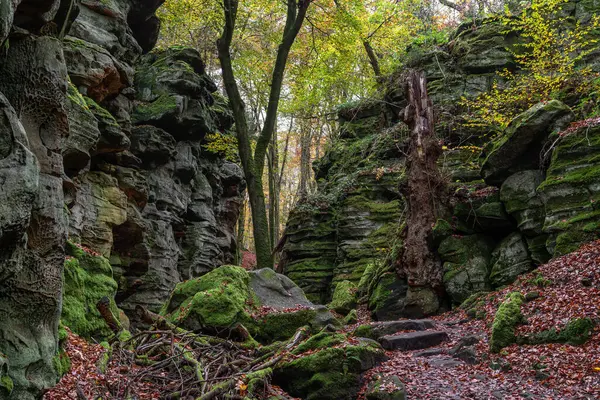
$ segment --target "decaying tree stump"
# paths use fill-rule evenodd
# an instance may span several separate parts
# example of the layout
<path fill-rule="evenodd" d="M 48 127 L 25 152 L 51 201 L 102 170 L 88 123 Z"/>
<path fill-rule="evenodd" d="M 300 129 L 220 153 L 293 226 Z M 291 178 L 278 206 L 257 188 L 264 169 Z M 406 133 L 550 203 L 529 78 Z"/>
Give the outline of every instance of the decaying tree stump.
<path fill-rule="evenodd" d="M 406 184 L 402 185 L 401 190 L 407 204 L 407 212 L 406 229 L 402 232 L 403 248 L 398 261 L 399 274 L 407 277 L 408 287 L 404 313 L 408 316 L 417 317 L 435 313 L 440 307 L 440 299 L 444 293 L 441 262 L 433 250 L 430 241 L 432 229 L 442 211 L 445 192 L 445 185 L 436 163 L 441 153 L 441 146 L 434 134 L 434 119 L 433 108 L 427 94 L 425 73 L 417 71 L 409 71 L 404 81 L 406 97 L 408 104 L 399 116 L 410 129 L 409 146 L 406 161 Z"/>

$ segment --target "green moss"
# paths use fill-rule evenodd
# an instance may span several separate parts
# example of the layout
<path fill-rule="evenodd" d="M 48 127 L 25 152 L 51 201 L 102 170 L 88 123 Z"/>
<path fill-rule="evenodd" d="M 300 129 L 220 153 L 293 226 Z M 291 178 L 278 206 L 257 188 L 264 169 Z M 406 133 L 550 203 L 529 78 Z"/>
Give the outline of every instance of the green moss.
<path fill-rule="evenodd" d="M 453 231 L 451 224 L 447 221 L 443 219 L 438 219 L 432 230 L 432 237 L 435 245 L 439 245 L 445 238 L 452 235 Z"/>
<path fill-rule="evenodd" d="M 302 343 L 292 351 L 292 354 L 298 355 L 308 351 L 313 350 L 325 348 L 329 348 L 335 345 L 345 342 L 347 338 L 344 334 L 328 332 L 320 332 L 313 336 L 312 336 Z"/>
<path fill-rule="evenodd" d="M 374 339 L 377 337 L 374 335 L 372 326 L 369 324 L 364 324 L 359 326 L 354 330 L 353 335 L 357 337 L 362 337 Z"/>
<path fill-rule="evenodd" d="M 11 394 L 14 388 L 14 384 L 12 380 L 8 375 L 5 375 L 0 377 L 0 393 L 4 392 L 5 393 L 9 395 Z"/>
<path fill-rule="evenodd" d="M 250 323 L 250 327 L 251 331 L 259 341 L 266 342 L 270 342 L 278 340 L 284 340 L 292 337 L 298 328 L 310 324 L 314 319 L 317 313 L 315 309 L 303 309 L 293 312 L 276 312 L 268 314 L 261 320 Z"/>
<path fill-rule="evenodd" d="M 84 98 L 81 94 L 73 84 L 69 82 L 67 90 L 67 96 L 71 102 L 77 105 L 86 110 L 90 110 Z"/>
<path fill-rule="evenodd" d="M 350 325 L 354 324 L 358 322 L 358 314 L 356 309 L 354 309 L 350 311 L 342 321 L 343 325 Z"/>
<path fill-rule="evenodd" d="M 106 373 L 112 354 L 112 348 L 109 344 L 109 343 L 105 341 L 100 343 L 100 346 L 103 347 L 104 351 L 100 357 L 97 362 L 97 366 L 98 370 L 102 373 Z"/>
<path fill-rule="evenodd" d="M 569 321 L 562 329 L 558 330 L 554 328 L 537 333 L 526 339 L 525 342 L 529 344 L 556 343 L 567 343 L 573 345 L 580 345 L 586 342 L 591 337 L 594 327 L 593 321 L 589 318 L 577 318 Z"/>
<path fill-rule="evenodd" d="M 520 307 L 524 300 L 524 298 L 522 294 L 518 292 L 512 292 L 507 297 L 499 307 L 493 320 L 490 342 L 490 351 L 497 353 L 503 348 L 516 342 L 515 328 L 517 324 L 523 321 L 523 316 L 521 313 Z"/>
<path fill-rule="evenodd" d="M 111 113 L 99 105 L 92 99 L 88 97 L 83 97 L 88 108 L 94 115 L 94 116 L 104 124 L 112 126 L 119 127 L 118 123 Z"/>
<path fill-rule="evenodd" d="M 357 301 L 357 286 L 353 283 L 346 280 L 338 283 L 335 287 L 334 293 L 331 302 L 328 307 L 342 314 L 346 314 L 356 307 Z"/>
<path fill-rule="evenodd" d="M 69 254 L 64 263 L 64 282 L 63 305 L 61 319 L 62 323 L 70 328 L 74 333 L 87 338 L 93 337 L 106 338 L 113 334 L 97 309 L 96 304 L 104 297 L 108 297 L 110 311 L 115 315 L 120 315 L 114 299 L 117 289 L 117 284 L 113 277 L 112 267 L 106 258 L 87 253 L 72 243 L 68 242 L 67 254 Z"/>
<path fill-rule="evenodd" d="M 339 399 L 354 398 L 360 386 L 360 374 L 373 366 L 385 354 L 377 343 L 362 342 L 355 346 L 350 345 L 343 348 L 326 348 L 282 364 L 275 371 L 274 382 L 280 385 L 291 395 L 308 399 Z"/>
<path fill-rule="evenodd" d="M 125 329 L 123 329 L 118 333 L 117 338 L 119 341 L 120 342 L 125 342 L 129 341 L 132 337 L 132 336 L 129 330 Z"/>
<path fill-rule="evenodd" d="M 249 274 L 243 268 L 235 266 L 222 266 L 199 278 L 178 284 L 174 290 L 162 314 L 168 313 L 167 318 L 177 324 L 181 324 L 191 329 L 200 329 L 205 326 L 215 329 L 230 328 L 239 323 L 250 321 L 249 308 L 247 304 L 251 299 L 249 291 Z"/>
<path fill-rule="evenodd" d="M 266 383 L 269 381 L 273 371 L 271 368 L 267 368 L 256 371 L 250 373 L 246 375 L 247 391 L 249 396 L 258 395 L 260 390 L 264 389 Z"/>
<path fill-rule="evenodd" d="M 177 103 L 174 97 L 165 94 L 159 97 L 151 103 L 146 103 L 138 105 L 135 109 L 132 115 L 132 122 L 139 123 L 154 120 L 168 113 L 176 112 L 177 108 Z"/>
<path fill-rule="evenodd" d="M 64 350 L 60 350 L 59 353 L 52 358 L 52 362 L 55 370 L 60 378 L 64 375 L 70 370 L 71 366 L 71 361 L 70 359 Z"/>

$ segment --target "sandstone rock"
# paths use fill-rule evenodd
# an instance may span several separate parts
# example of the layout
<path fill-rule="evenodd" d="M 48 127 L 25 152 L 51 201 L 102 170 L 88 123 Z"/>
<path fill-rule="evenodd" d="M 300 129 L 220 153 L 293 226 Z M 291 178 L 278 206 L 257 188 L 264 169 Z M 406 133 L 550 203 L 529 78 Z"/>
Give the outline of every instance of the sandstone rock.
<path fill-rule="evenodd" d="M 580 244 L 598 238 L 598 217 L 599 213 L 597 204 L 600 199 L 600 165 L 597 158 L 600 153 L 600 126 L 583 127 L 567 134 L 559 140 L 553 150 L 546 178 L 538 188 L 545 207 L 545 215 L 543 232 L 548 234 L 547 247 L 551 254 L 555 256 L 565 254 L 578 248 Z"/>
<path fill-rule="evenodd" d="M 574 115 L 568 106 L 557 100 L 544 103 L 539 103 L 515 118 L 508 126 L 505 131 L 495 143 L 483 163 L 481 172 L 487 183 L 499 186 L 508 176 L 520 171 L 540 168 L 539 157 L 543 146 L 551 132 L 565 128 L 572 120 Z"/>
<path fill-rule="evenodd" d="M 503 239 L 497 247 L 493 250 L 491 259 L 492 267 L 490 277 L 490 281 L 493 286 L 497 287 L 511 283 L 516 279 L 518 275 L 522 274 L 531 270 L 533 266 L 528 251 L 527 245 L 522 235 L 515 232 Z"/>
<path fill-rule="evenodd" d="M 490 238 L 482 235 L 468 235 L 466 236 L 452 236 L 445 239 L 438 248 L 438 252 L 443 262 L 444 275 L 443 280 L 446 290 L 455 303 L 461 303 L 473 294 L 482 291 L 490 290 L 490 283 L 488 278 L 491 270 L 490 259 L 494 244 Z"/>
<path fill-rule="evenodd" d="M 384 349 L 391 350 L 413 350 L 422 349 L 435 346 L 449 339 L 446 332 L 442 331 L 427 331 L 425 332 L 413 332 L 394 335 L 389 335 L 381 337 L 379 341 L 382 345 Z"/>

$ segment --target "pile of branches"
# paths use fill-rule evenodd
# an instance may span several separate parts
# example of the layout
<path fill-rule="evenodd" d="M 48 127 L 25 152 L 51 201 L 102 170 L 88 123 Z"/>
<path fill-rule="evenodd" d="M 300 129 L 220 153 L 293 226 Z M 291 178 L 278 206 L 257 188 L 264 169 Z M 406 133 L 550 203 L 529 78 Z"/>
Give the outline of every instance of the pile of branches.
<path fill-rule="evenodd" d="M 307 331 L 300 328 L 289 341 L 280 345 L 260 348 L 248 348 L 241 342 L 221 337 L 195 333 L 177 327 L 158 315 L 138 307 L 137 312 L 141 319 L 150 325 L 149 329 L 139 332 L 125 340 L 119 340 L 116 335 L 97 362 L 97 368 L 103 374 L 109 371 L 117 371 L 121 379 L 110 379 L 96 380 L 96 387 L 86 392 L 103 393 L 100 397 L 104 400 L 155 398 L 174 400 L 192 399 L 197 400 L 222 399 L 267 398 L 274 393 L 285 400 L 286 396 L 279 388 L 271 386 L 270 380 L 273 367 L 306 337 Z M 78 400 L 90 400 L 100 398 L 97 396 L 89 397 L 78 381 L 76 391 Z M 152 388 L 153 395 L 140 396 L 141 389 L 144 385 Z M 247 333 L 241 325 L 237 330 Z"/>

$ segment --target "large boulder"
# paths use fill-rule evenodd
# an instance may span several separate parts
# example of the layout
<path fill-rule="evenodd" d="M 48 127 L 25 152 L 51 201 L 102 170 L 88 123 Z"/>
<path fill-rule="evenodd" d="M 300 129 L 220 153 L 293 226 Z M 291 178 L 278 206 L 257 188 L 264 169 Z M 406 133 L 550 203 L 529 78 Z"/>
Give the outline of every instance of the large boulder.
<path fill-rule="evenodd" d="M 491 261 L 492 265 L 490 277 L 490 282 L 494 287 L 498 287 L 512 283 L 518 276 L 531 270 L 533 266 L 528 250 L 527 244 L 521 233 L 515 232 L 503 239 L 493 251 Z"/>
<path fill-rule="evenodd" d="M 552 101 L 539 103 L 512 120 L 506 129 L 492 147 L 482 165 L 481 174 L 488 184 L 499 185 L 509 176 L 519 171 L 536 169 L 540 168 L 540 153 L 551 132 L 563 130 L 572 120 L 574 115 L 568 106 L 557 100 Z"/>
<path fill-rule="evenodd" d="M 286 339 L 292 336 L 298 328 L 307 325 L 314 329 L 319 329 L 331 323 L 336 324 L 336 320 L 324 306 L 317 306 L 307 300 L 302 290 L 289 279 L 270 270 L 261 270 L 249 272 L 237 266 L 222 266 L 200 277 L 183 282 L 176 286 L 167 302 L 161 311 L 169 320 L 181 326 L 194 331 L 223 332 L 235 332 L 241 324 L 260 342 L 269 342 Z"/>
<path fill-rule="evenodd" d="M 383 350 L 378 343 L 369 339 L 359 339 L 357 344 L 348 344 L 344 343 L 347 339 L 344 335 L 320 333 L 299 346 L 293 352 L 296 357 L 278 364 L 274 371 L 273 381 L 293 396 L 309 400 L 347 400 L 356 399 L 361 385 L 361 374 L 370 369 L 385 358 Z"/>
<path fill-rule="evenodd" d="M 491 268 L 490 261 L 493 248 L 493 241 L 488 237 L 477 234 L 478 235 L 456 236 L 451 236 L 443 240 L 438 249 L 440 257 L 444 263 L 443 266 L 444 272 L 443 281 L 447 292 L 455 303 L 461 303 L 471 295 L 478 292 L 489 290 L 490 288 L 489 276 Z"/>

